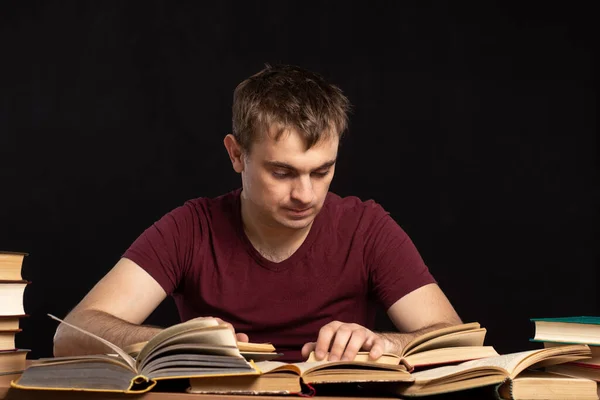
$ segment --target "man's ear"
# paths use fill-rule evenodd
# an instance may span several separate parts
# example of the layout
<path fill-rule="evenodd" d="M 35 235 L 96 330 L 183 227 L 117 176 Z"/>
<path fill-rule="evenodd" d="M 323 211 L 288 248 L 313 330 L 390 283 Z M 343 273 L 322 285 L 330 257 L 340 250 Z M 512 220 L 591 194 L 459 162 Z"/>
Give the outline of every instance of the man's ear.
<path fill-rule="evenodd" d="M 241 147 L 235 138 L 232 134 L 227 134 L 224 139 L 224 143 L 233 167 L 237 173 L 241 173 L 244 169 L 243 155 L 244 155 Z"/>

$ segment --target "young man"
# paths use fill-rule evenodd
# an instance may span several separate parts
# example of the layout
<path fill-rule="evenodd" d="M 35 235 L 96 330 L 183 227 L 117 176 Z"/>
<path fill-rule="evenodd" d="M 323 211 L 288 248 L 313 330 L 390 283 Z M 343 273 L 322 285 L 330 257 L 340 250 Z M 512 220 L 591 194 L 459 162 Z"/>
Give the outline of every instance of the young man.
<path fill-rule="evenodd" d="M 146 230 L 131 246 L 115 266 L 67 316 L 67 321 L 93 332 L 120 346 L 147 340 L 159 332 L 159 328 L 140 325 L 167 295 L 173 295 L 182 320 L 200 317 L 217 318 L 230 324 L 240 341 L 272 342 L 288 361 L 305 359 L 313 349 L 318 359 L 352 359 L 361 348 L 375 358 L 386 352 L 399 352 L 409 340 L 430 330 L 462 322 L 431 275 L 409 237 L 379 205 L 372 201 L 363 202 L 354 197 L 343 198 L 328 192 L 334 173 L 340 139 L 347 126 L 348 101 L 339 88 L 328 83 L 319 75 L 293 66 L 268 67 L 244 81 L 235 89 L 233 105 L 233 133 L 225 136 L 224 143 L 235 171 L 241 174 L 242 188 L 214 199 L 200 198 L 189 201 L 166 215 Z M 58 327 L 54 341 L 55 356 L 105 352 L 102 346 L 64 325 Z M 377 333 L 372 331 L 376 306 L 384 307 L 400 333 Z"/>

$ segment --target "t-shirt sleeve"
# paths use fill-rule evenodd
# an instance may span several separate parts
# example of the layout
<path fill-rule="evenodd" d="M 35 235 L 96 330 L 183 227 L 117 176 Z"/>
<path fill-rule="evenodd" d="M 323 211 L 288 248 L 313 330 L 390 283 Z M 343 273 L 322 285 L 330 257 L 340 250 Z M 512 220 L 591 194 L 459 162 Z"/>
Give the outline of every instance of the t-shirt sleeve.
<path fill-rule="evenodd" d="M 375 296 L 387 310 L 392 305 L 407 294 L 427 284 L 436 282 L 414 244 L 407 234 L 381 206 L 374 204 L 369 207 L 373 222 L 367 232 L 365 247 L 365 261 L 369 269 L 371 282 L 371 288 Z"/>
<path fill-rule="evenodd" d="M 198 230 L 194 228 L 194 214 L 192 208 L 188 203 L 168 213 L 144 231 L 132 244 L 122 256 L 129 259 L 137 264 L 147 272 L 158 282 L 168 295 L 176 291 L 180 283 L 183 279 L 190 264 L 193 248 L 193 241 L 199 234 Z"/>

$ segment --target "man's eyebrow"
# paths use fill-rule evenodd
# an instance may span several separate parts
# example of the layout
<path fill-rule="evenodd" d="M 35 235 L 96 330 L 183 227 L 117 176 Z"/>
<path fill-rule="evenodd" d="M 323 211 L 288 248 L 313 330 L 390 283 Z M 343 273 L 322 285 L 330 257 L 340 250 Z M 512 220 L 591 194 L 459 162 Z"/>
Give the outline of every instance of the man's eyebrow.
<path fill-rule="evenodd" d="M 271 167 L 277 168 L 281 168 L 296 171 L 297 169 L 293 166 L 289 164 L 277 161 L 265 161 L 264 164 Z M 334 159 L 324 163 L 318 167 L 313 170 L 315 171 L 329 168 L 332 166 L 336 163 L 336 159 Z"/>

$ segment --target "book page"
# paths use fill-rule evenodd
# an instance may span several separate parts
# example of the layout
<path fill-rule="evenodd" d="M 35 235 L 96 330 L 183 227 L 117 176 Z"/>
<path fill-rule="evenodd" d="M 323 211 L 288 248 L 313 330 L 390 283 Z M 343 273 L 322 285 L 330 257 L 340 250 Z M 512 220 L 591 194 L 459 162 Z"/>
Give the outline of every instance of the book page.
<path fill-rule="evenodd" d="M 495 357 L 491 357 L 487 358 L 469 361 L 468 361 L 460 365 L 475 366 L 475 367 L 482 366 L 494 366 L 499 367 L 503 369 L 508 373 L 512 373 L 523 360 L 534 354 L 539 352 L 539 350 L 532 350 L 530 351 L 525 351 L 507 354 Z"/>
<path fill-rule="evenodd" d="M 275 348 L 272 344 L 268 343 L 259 343 L 241 342 L 237 341 L 237 347 L 241 353 L 264 353 L 266 354 L 275 352 Z M 129 345 L 122 349 L 135 358 L 141 349 L 149 342 L 145 341 Z"/>
<path fill-rule="evenodd" d="M 437 337 L 445 335 L 456 332 L 467 331 L 480 328 L 480 324 L 476 322 L 470 323 L 451 326 L 429 332 L 419 336 L 407 344 L 403 350 L 402 355 L 407 355 L 412 353 L 414 348 L 425 342 Z"/>
<path fill-rule="evenodd" d="M 354 368 L 359 367 L 365 367 L 363 370 L 356 369 L 357 374 L 365 374 L 371 371 L 385 371 L 383 370 L 392 371 L 406 371 L 406 366 L 404 365 L 380 363 L 374 362 L 352 361 L 316 361 L 314 362 L 305 362 L 293 363 L 298 369 L 302 375 L 314 371 L 328 368 L 345 367 Z"/>
<path fill-rule="evenodd" d="M 124 351 L 120 348 L 112 343 L 100 337 L 71 324 L 67 323 L 51 314 L 46 314 L 50 317 L 72 328 L 93 338 L 99 341 L 107 346 L 113 350 L 124 360 L 134 373 L 137 372 L 136 367 L 135 360 Z"/>
<path fill-rule="evenodd" d="M 179 324 L 173 325 L 163 330 L 149 340 L 144 347 L 140 350 L 137 358 L 139 362 L 142 359 L 157 346 L 164 341 L 172 337 L 182 333 L 205 328 L 218 326 L 219 324 L 214 318 L 196 318 Z"/>
<path fill-rule="evenodd" d="M 260 361 L 253 364 L 260 370 L 260 372 L 264 374 L 272 372 L 283 371 L 290 371 L 300 376 L 301 372 L 294 364 L 276 361 Z"/>
<path fill-rule="evenodd" d="M 383 364 L 388 364 L 397 365 L 401 362 L 401 357 L 395 354 L 391 353 L 386 353 L 382 354 L 379 358 L 375 360 L 371 360 L 369 357 L 369 352 L 358 352 L 353 361 L 367 362 Z M 316 359 L 314 351 L 311 351 L 308 358 L 305 362 L 315 362 L 320 361 Z M 326 356 L 328 358 L 328 352 Z"/>
<path fill-rule="evenodd" d="M 441 348 L 454 347 L 477 346 L 483 346 L 487 331 L 484 327 L 479 329 L 452 333 L 442 336 L 433 338 L 414 347 L 404 355 L 407 356 L 420 352 Z"/>
<path fill-rule="evenodd" d="M 270 343 L 261 343 L 241 342 L 237 341 L 237 346 L 241 352 L 275 352 L 275 347 Z"/>
<path fill-rule="evenodd" d="M 225 325 L 217 325 L 182 333 L 176 334 L 163 340 L 154 347 L 154 349 L 161 348 L 165 346 L 179 344 L 210 344 L 218 346 L 223 346 L 237 348 L 237 344 L 232 331 Z M 144 358 L 153 351 L 142 350 L 139 354 L 141 359 L 144 353 Z M 149 349 L 150 345 L 146 348 Z"/>
<path fill-rule="evenodd" d="M 469 361 L 453 366 L 446 366 L 413 373 L 416 380 L 435 380 L 445 378 L 452 375 L 465 373 L 469 371 L 478 371 L 493 370 L 502 371 L 504 375 L 511 378 L 515 376 L 524 369 L 534 365 L 547 365 L 570 361 L 587 357 L 590 355 L 589 347 L 584 345 L 563 346 L 565 347 L 533 350 L 507 354 L 498 356 Z"/>
<path fill-rule="evenodd" d="M 406 361 L 411 365 L 415 367 L 419 366 L 463 362 L 470 360 L 491 357 L 500 356 L 492 346 L 465 346 L 463 347 L 451 347 L 439 348 L 421 352 L 418 352 L 405 357 Z"/>
<path fill-rule="evenodd" d="M 454 375 L 463 373 L 470 370 L 485 369 L 491 367 L 500 371 L 507 376 L 513 371 L 520 362 L 537 351 L 535 350 L 532 351 L 528 351 L 475 360 L 465 362 L 458 365 L 440 367 L 418 372 L 412 374 L 417 382 L 420 381 L 437 380 Z"/>
<path fill-rule="evenodd" d="M 327 361 L 323 361 L 307 362 L 287 363 L 275 361 L 266 361 L 253 363 L 264 373 L 282 371 L 291 371 L 301 376 L 309 372 L 330 367 L 366 367 L 365 370 L 356 370 L 357 374 L 363 374 L 369 371 L 386 370 L 406 372 L 406 367 L 403 365 L 385 364 L 369 362 L 349 361 Z"/>

